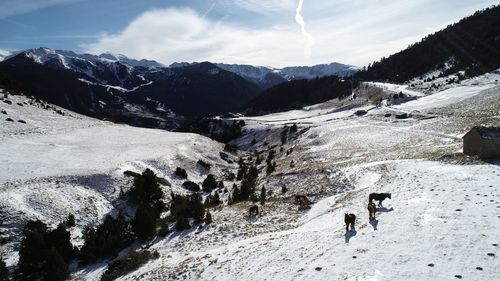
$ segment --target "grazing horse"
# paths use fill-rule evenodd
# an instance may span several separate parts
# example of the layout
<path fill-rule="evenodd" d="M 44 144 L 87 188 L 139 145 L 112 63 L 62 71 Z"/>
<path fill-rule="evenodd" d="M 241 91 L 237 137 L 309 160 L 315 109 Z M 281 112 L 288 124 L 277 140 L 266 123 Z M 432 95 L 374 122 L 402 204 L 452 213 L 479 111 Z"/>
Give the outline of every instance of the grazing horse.
<path fill-rule="evenodd" d="M 249 218 L 255 217 L 259 214 L 259 210 L 258 205 L 254 205 L 249 208 Z"/>
<path fill-rule="evenodd" d="M 295 202 L 296 204 L 300 204 L 301 199 L 302 200 L 308 203 L 309 205 L 310 203 L 310 202 L 308 198 L 304 195 L 302 195 L 298 194 L 300 195 L 295 195 Z"/>
<path fill-rule="evenodd" d="M 375 219 L 376 207 L 375 203 L 371 202 L 369 202 L 367 208 L 369 212 L 369 219 Z"/>
<path fill-rule="evenodd" d="M 300 205 L 300 209 L 309 209 L 311 204 L 310 200 L 304 195 L 296 195 L 295 198 L 295 203 Z"/>
<path fill-rule="evenodd" d="M 370 204 L 373 200 L 375 200 L 379 201 L 378 206 L 381 207 L 382 207 L 382 201 L 387 198 L 391 199 L 391 193 L 370 193 L 369 196 L 369 200 Z"/>
<path fill-rule="evenodd" d="M 351 225 L 351 230 L 354 230 L 354 228 L 356 217 L 354 214 L 351 214 L 345 213 L 345 216 L 344 221 L 346 225 L 346 232 L 350 231 L 349 230 L 349 225 Z"/>

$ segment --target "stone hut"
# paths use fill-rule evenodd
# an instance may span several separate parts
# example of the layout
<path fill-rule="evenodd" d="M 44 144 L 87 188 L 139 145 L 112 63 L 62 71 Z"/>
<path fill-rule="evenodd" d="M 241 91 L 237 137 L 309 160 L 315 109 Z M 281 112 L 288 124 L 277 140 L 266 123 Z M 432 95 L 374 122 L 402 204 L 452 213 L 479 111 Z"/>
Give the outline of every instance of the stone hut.
<path fill-rule="evenodd" d="M 463 153 L 467 155 L 475 156 L 479 156 L 479 158 L 484 159 L 500 158 L 500 127 L 474 127 L 467 133 L 463 137 Z"/>

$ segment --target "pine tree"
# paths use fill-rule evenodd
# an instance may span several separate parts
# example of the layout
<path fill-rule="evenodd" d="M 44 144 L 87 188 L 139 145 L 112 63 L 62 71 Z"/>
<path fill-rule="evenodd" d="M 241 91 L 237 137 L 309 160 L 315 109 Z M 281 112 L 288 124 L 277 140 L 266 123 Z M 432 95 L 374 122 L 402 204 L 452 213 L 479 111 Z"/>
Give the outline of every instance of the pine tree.
<path fill-rule="evenodd" d="M 187 179 L 188 176 L 186 170 L 179 167 L 177 167 L 174 174 L 180 177 L 180 178 Z"/>
<path fill-rule="evenodd" d="M 146 169 L 141 175 L 134 178 L 134 185 L 130 191 L 130 195 L 139 203 L 145 202 L 148 203 L 159 200 L 163 197 L 163 192 L 159 186 L 157 178 L 154 172 L 150 169 Z"/>
<path fill-rule="evenodd" d="M 95 230 L 91 227 L 87 227 L 84 229 L 83 236 L 85 241 L 80 250 L 80 264 L 86 264 L 94 262 L 98 259 L 117 255 L 119 251 L 133 242 L 133 236 L 131 232 L 130 223 L 125 218 L 123 214 L 119 214 L 117 218 L 113 218 L 111 215 L 107 215 L 99 226 Z"/>
<path fill-rule="evenodd" d="M 255 192 L 256 179 L 254 178 L 248 177 L 244 179 L 241 184 L 240 197 L 240 201 L 247 200 L 250 198 L 251 194 L 254 194 Z"/>
<path fill-rule="evenodd" d="M 192 195 L 190 198 L 190 204 L 192 212 L 192 216 L 194 220 L 195 223 L 200 223 L 202 222 L 205 215 L 205 209 L 202 203 L 202 199 L 201 196 L 197 195 Z"/>
<path fill-rule="evenodd" d="M 251 166 L 249 170 L 248 171 L 247 177 L 252 177 L 250 178 L 256 179 L 258 178 L 258 174 L 259 172 L 256 166 Z"/>
<path fill-rule="evenodd" d="M 212 216 L 210 212 L 208 210 L 205 217 L 205 224 L 207 224 L 207 225 L 212 223 L 213 222 L 212 220 Z"/>
<path fill-rule="evenodd" d="M 62 222 L 57 228 L 49 232 L 46 238 L 47 247 L 53 247 L 57 251 L 67 264 L 77 255 L 75 249 L 71 243 L 71 237 L 70 232 L 66 230 Z"/>
<path fill-rule="evenodd" d="M 241 201 L 241 194 L 239 189 L 237 185 L 235 184 L 233 184 L 233 189 L 232 193 L 231 202 L 233 204 Z"/>
<path fill-rule="evenodd" d="M 66 226 L 68 227 L 72 227 L 76 225 L 75 218 L 76 217 L 72 214 L 69 214 L 65 222 Z"/>
<path fill-rule="evenodd" d="M 68 264 L 65 262 L 63 258 L 55 248 L 51 248 L 47 253 L 46 260 L 44 266 L 44 277 L 43 275 L 45 281 L 62 281 L 66 280 L 69 276 Z"/>
<path fill-rule="evenodd" d="M 0 281 L 8 281 L 9 279 L 8 272 L 9 274 L 6 264 L 0 256 Z"/>
<path fill-rule="evenodd" d="M 164 219 L 160 219 L 158 220 L 158 224 L 159 228 L 158 235 L 159 236 L 163 237 L 167 235 L 170 231 L 168 223 L 168 221 L 165 217 Z"/>
<path fill-rule="evenodd" d="M 204 192 L 210 193 L 213 189 L 217 188 L 218 183 L 217 182 L 214 176 L 215 175 L 209 174 L 203 182 L 202 184 L 202 188 Z"/>
<path fill-rule="evenodd" d="M 148 204 L 142 203 L 137 209 L 134 218 L 132 222 L 132 228 L 137 237 L 141 240 L 147 240 L 153 238 L 155 234 L 156 230 L 156 222 L 158 215 L 155 209 Z"/>
<path fill-rule="evenodd" d="M 270 162 L 267 163 L 266 171 L 266 175 L 268 176 L 274 172 L 275 170 L 275 165 L 274 165 Z"/>
<path fill-rule="evenodd" d="M 213 200 L 213 204 L 215 205 L 219 205 L 221 204 L 220 197 L 218 193 L 215 193 Z"/>
<path fill-rule="evenodd" d="M 189 229 L 191 226 L 188 219 L 185 217 L 179 217 L 175 226 L 177 231 L 186 230 L 184 229 Z"/>
<path fill-rule="evenodd" d="M 262 157 L 261 159 L 260 154 L 257 154 L 255 164 L 257 166 L 261 164 L 262 162 Z"/>
<path fill-rule="evenodd" d="M 260 201 L 263 206 L 265 204 L 266 196 L 266 190 L 264 186 L 263 186 L 261 190 L 260 197 Z"/>
<path fill-rule="evenodd" d="M 17 269 L 17 274 L 19 279 L 36 279 L 43 276 L 40 276 L 48 249 L 45 240 L 47 233 L 47 227 L 42 221 L 36 220 L 38 221 L 31 221 L 27 222 L 24 228 L 19 253 L 19 259 Z"/>

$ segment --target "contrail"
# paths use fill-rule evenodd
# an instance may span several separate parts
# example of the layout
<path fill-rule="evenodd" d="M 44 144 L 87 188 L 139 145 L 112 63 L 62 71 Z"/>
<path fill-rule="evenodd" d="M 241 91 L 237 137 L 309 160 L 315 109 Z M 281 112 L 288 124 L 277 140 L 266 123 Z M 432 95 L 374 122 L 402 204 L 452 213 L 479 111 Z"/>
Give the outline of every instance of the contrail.
<path fill-rule="evenodd" d="M 301 12 L 304 0 L 300 0 L 296 10 L 296 15 L 295 19 L 296 21 L 301 27 L 302 32 L 306 39 L 307 40 L 304 52 L 306 58 L 310 57 L 312 52 L 312 48 L 315 42 L 314 41 L 313 37 L 306 31 L 305 26 L 305 22 L 303 17 L 301 14 Z"/>

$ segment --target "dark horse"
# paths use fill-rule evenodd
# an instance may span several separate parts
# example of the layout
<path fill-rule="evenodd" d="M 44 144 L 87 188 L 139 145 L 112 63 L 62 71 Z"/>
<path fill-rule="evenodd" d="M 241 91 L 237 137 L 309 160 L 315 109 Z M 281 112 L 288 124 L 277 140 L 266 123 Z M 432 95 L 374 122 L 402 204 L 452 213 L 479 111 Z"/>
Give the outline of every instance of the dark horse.
<path fill-rule="evenodd" d="M 356 217 L 354 214 L 351 214 L 345 213 L 345 216 L 344 221 L 346 225 L 346 232 L 350 231 L 349 230 L 349 225 L 351 225 L 351 230 L 354 230 L 354 228 Z"/>
<path fill-rule="evenodd" d="M 369 219 L 375 219 L 376 207 L 375 203 L 371 202 L 369 202 L 367 208 L 369 212 Z"/>
<path fill-rule="evenodd" d="M 299 204 L 301 210 L 309 209 L 311 204 L 310 200 L 304 195 L 296 195 L 295 198 L 295 203 Z"/>
<path fill-rule="evenodd" d="M 258 205 L 253 205 L 253 206 L 249 208 L 249 218 L 251 218 L 257 216 L 259 214 L 259 210 Z"/>
<path fill-rule="evenodd" d="M 382 207 L 382 201 L 387 198 L 391 199 L 391 193 L 370 193 L 369 196 L 369 200 L 370 204 L 373 200 L 375 200 L 379 201 L 378 206 L 381 207 Z"/>

